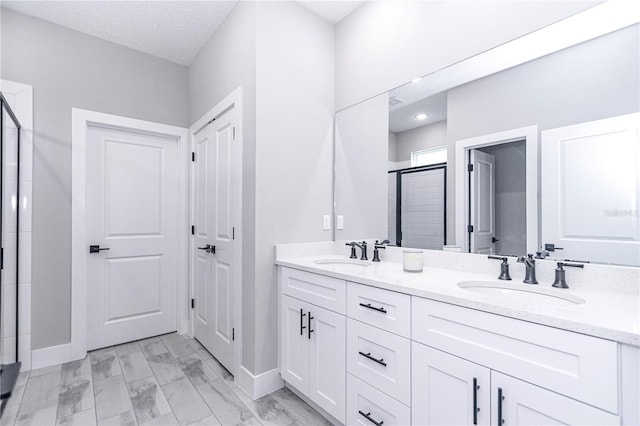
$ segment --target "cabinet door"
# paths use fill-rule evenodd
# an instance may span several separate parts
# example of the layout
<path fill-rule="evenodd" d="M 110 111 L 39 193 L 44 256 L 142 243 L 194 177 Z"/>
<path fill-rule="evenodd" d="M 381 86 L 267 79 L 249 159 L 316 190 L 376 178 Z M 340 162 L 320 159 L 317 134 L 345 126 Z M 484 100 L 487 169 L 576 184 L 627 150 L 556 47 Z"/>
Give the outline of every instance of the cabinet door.
<path fill-rule="evenodd" d="M 492 424 L 513 425 L 609 425 L 620 424 L 619 416 L 614 415 L 591 406 L 508 376 L 491 371 Z"/>
<path fill-rule="evenodd" d="M 307 331 L 308 323 L 308 304 L 288 296 L 282 296 L 281 313 L 281 329 L 280 333 L 281 355 L 281 373 L 282 379 L 289 383 L 300 391 L 306 394 L 309 390 L 309 347 Z"/>
<path fill-rule="evenodd" d="M 346 363 L 346 317 L 313 305 L 309 305 L 310 327 L 308 335 L 309 347 L 309 398 L 341 422 L 345 422 Z"/>
<path fill-rule="evenodd" d="M 490 370 L 486 368 L 438 350 L 413 342 L 412 343 L 412 423 L 418 425 L 488 425 L 490 420 Z"/>

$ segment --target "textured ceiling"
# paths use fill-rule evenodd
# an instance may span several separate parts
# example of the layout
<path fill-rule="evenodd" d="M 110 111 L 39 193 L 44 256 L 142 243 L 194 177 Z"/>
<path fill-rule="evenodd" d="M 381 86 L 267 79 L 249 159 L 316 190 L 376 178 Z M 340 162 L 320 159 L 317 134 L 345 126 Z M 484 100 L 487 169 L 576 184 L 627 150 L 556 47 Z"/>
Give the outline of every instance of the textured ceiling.
<path fill-rule="evenodd" d="M 237 1 L 2 1 L 3 7 L 69 28 L 149 54 L 183 65 L 189 65 L 206 42 L 235 5 Z"/>
<path fill-rule="evenodd" d="M 338 1 L 326 1 L 319 0 L 315 1 L 298 1 L 298 3 L 332 24 L 336 24 L 350 14 L 356 9 L 362 5 L 365 1 L 344 0 Z"/>
<path fill-rule="evenodd" d="M 26 0 L 12 1 L 2 0 L 3 7 L 84 33 L 183 65 L 188 66 L 235 5 L 237 0 L 195 1 L 130 1 L 108 0 L 78 1 L 30 1 Z M 332 24 L 336 23 L 351 13 L 364 2 L 347 0 L 339 1 L 299 1 L 298 3 Z"/>

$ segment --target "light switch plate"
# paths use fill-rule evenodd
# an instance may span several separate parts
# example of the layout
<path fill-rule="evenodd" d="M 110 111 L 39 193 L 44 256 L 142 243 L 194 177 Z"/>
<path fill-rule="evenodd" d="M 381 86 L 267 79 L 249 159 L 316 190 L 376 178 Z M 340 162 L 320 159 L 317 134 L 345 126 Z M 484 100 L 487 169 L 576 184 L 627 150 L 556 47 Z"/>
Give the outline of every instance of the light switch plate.
<path fill-rule="evenodd" d="M 345 229 L 344 228 L 344 218 L 342 215 L 338 215 L 336 221 L 336 229 L 341 230 Z"/>
<path fill-rule="evenodd" d="M 330 215 L 323 215 L 323 230 L 330 230 L 331 228 Z"/>

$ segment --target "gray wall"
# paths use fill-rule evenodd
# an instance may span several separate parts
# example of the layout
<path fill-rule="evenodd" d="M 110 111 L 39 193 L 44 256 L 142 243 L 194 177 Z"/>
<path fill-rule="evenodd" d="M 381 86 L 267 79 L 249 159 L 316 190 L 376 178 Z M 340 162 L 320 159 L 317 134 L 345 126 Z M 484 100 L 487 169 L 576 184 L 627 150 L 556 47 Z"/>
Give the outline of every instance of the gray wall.
<path fill-rule="evenodd" d="M 447 146 L 447 121 L 441 121 L 439 122 L 402 132 L 396 133 L 396 161 L 411 161 L 411 152 Z"/>
<path fill-rule="evenodd" d="M 526 253 L 526 153 L 526 145 L 524 140 L 510 143 L 481 148 L 479 150 L 495 157 L 495 236 L 499 241 L 494 244 L 496 254 L 513 255 L 522 255 Z"/>
<path fill-rule="evenodd" d="M 448 150 L 448 176 L 455 176 L 455 141 L 463 139 L 537 124 L 540 131 L 548 129 L 630 113 L 638 111 L 640 103 L 639 69 L 640 39 L 639 29 L 636 25 L 502 72 L 450 90 L 448 94 L 447 130 Z M 454 242 L 455 234 L 455 219 L 454 178 L 447 182 L 447 239 Z"/>
<path fill-rule="evenodd" d="M 340 110 L 432 72 L 563 19 L 600 3 L 592 1 L 521 1 L 368 1 L 336 25 L 336 109 Z"/>
<path fill-rule="evenodd" d="M 71 108 L 75 107 L 186 127 L 189 123 L 187 92 L 187 68 L 173 63 L 55 25 L 3 9 L 1 21 L 2 78 L 34 86 L 34 137 L 32 271 L 32 350 L 70 342 L 71 268 Z"/>
<path fill-rule="evenodd" d="M 243 366 L 253 373 L 258 374 L 277 367 L 277 284 L 273 262 L 273 246 L 279 243 L 331 240 L 332 232 L 322 230 L 322 214 L 331 214 L 332 196 L 333 120 L 334 92 L 334 27 L 294 2 L 239 2 L 197 57 L 189 71 L 191 117 L 194 121 L 239 85 L 244 90 L 243 217 Z"/>
<path fill-rule="evenodd" d="M 251 371 L 255 371 L 255 311 L 256 307 L 254 294 L 255 272 L 255 196 L 256 178 L 255 174 L 256 156 L 256 5 L 252 2 L 238 2 L 195 59 L 189 68 L 189 99 L 192 124 L 237 87 L 243 88 L 243 189 L 242 240 L 243 244 L 242 265 L 243 282 L 242 293 L 242 352 L 243 364 Z"/>

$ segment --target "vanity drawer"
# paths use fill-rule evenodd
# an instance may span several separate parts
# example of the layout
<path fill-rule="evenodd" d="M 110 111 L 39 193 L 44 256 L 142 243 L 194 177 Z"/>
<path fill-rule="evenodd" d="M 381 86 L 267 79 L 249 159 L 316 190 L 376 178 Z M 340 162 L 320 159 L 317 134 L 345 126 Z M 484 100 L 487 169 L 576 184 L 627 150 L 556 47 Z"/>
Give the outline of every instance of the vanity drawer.
<path fill-rule="evenodd" d="M 410 338 L 411 316 L 411 298 L 409 295 L 386 290 L 374 287 L 348 282 L 347 285 L 347 316 L 405 337 Z"/>
<path fill-rule="evenodd" d="M 365 324 L 350 318 L 347 321 L 347 371 L 356 377 L 372 385 L 405 404 L 410 406 L 411 396 L 411 347 L 410 340 Z"/>
<path fill-rule="evenodd" d="M 346 311 L 346 281 L 309 272 L 288 268 L 282 268 L 281 277 L 282 289 L 282 293 L 344 315 Z"/>
<path fill-rule="evenodd" d="M 348 373 L 347 375 L 347 406 L 346 425 L 352 425 L 373 426 L 376 422 L 385 426 L 400 425 L 411 425 L 411 417 L 410 408 Z"/>
<path fill-rule="evenodd" d="M 498 371 L 601 408 L 613 413 L 618 413 L 618 350 L 615 342 L 519 320 L 417 297 L 412 297 L 412 339 L 416 341 L 452 354 Z"/>

